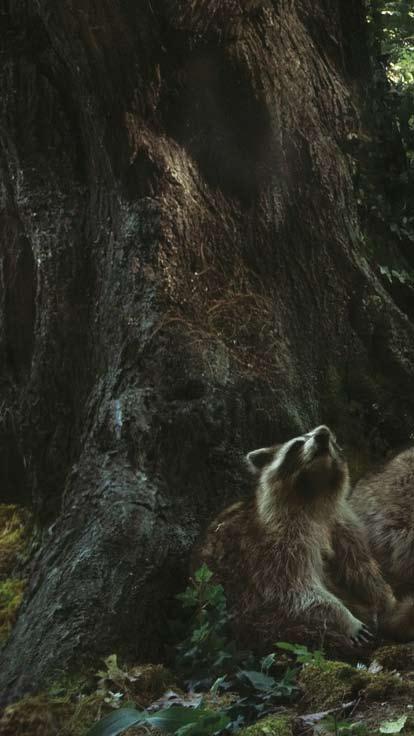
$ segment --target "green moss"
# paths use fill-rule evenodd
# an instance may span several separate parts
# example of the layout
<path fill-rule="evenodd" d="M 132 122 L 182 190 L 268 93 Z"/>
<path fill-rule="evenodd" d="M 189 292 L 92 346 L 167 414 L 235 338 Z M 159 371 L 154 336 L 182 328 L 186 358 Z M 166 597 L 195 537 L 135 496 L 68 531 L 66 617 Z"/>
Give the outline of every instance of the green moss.
<path fill-rule="evenodd" d="M 414 683 L 410 681 L 404 680 L 394 674 L 387 672 L 374 675 L 369 675 L 370 678 L 364 689 L 364 695 L 367 700 L 383 701 L 394 696 L 404 695 L 408 697 L 412 698 L 414 694 Z"/>
<path fill-rule="evenodd" d="M 73 703 L 68 697 L 52 698 L 45 692 L 34 696 L 27 697 L 8 707 L 4 710 L 0 720 L 0 736 L 57 736 L 83 736 L 96 720 L 100 719 L 103 703 L 102 698 L 95 693 L 88 696 L 80 697 Z"/>
<path fill-rule="evenodd" d="M 109 711 L 105 709 L 105 705 L 101 697 L 97 692 L 79 699 L 75 704 L 71 703 L 67 718 L 62 725 L 62 729 L 58 732 L 60 736 L 84 736 L 96 721 L 101 719 Z M 54 704 L 52 703 L 50 707 L 53 713 Z"/>
<path fill-rule="evenodd" d="M 30 736 L 55 736 L 59 731 L 60 726 L 68 719 L 69 711 L 69 707 L 67 703 L 63 706 L 55 707 L 53 713 L 49 706 L 49 702 L 46 695 L 42 694 L 32 697 L 27 697 L 16 703 L 7 707 L 3 713 L 0 722 L 0 736 L 22 736 L 26 734 L 30 734 Z"/>
<path fill-rule="evenodd" d="M 412 695 L 414 691 L 414 684 L 403 680 L 394 674 L 386 673 L 373 674 L 364 669 L 356 669 L 350 665 L 339 662 L 326 662 L 323 668 L 312 665 L 304 666 L 299 678 L 299 683 L 304 692 L 305 699 L 313 708 L 321 710 L 336 706 L 360 696 L 368 700 L 383 700 L 394 695 Z"/>
<path fill-rule="evenodd" d="M 10 525 L 15 526 L 16 522 L 16 517 L 19 513 L 20 510 L 18 506 L 10 504 L 0 504 L 0 530 Z"/>
<path fill-rule="evenodd" d="M 262 719 L 250 726 L 240 731 L 240 736 L 292 736 L 292 723 L 293 719 L 291 715 L 272 715 Z"/>
<path fill-rule="evenodd" d="M 7 638 L 15 621 L 18 610 L 22 601 L 25 581 L 10 578 L 0 582 L 0 644 Z"/>
<path fill-rule="evenodd" d="M 112 687 L 106 688 L 100 687 L 96 690 L 96 676 L 91 676 L 90 672 L 66 675 L 50 685 L 49 690 L 23 699 L 5 709 L 0 718 L 0 736 L 64 736 L 84 736 L 94 724 L 113 709 L 105 702 Z M 127 673 L 132 679 L 124 684 L 137 689 L 134 695 L 124 687 L 120 689 L 124 693 L 123 704 L 142 707 L 142 700 L 147 705 L 165 691 L 165 683 L 171 684 L 171 673 L 160 665 L 149 664 L 131 668 Z M 116 660 L 112 656 L 111 661 L 112 670 L 114 670 Z M 117 676 L 124 672 L 117 669 Z M 147 730 L 139 732 L 145 736 Z M 116 686 L 115 691 L 120 690 Z"/>
<path fill-rule="evenodd" d="M 0 579 L 10 577 L 12 571 L 19 559 L 24 553 L 27 542 L 29 518 L 26 511 L 16 506 L 0 504 Z"/>
<path fill-rule="evenodd" d="M 22 600 L 25 581 L 12 576 L 16 565 L 23 556 L 27 545 L 29 518 L 25 510 L 13 505 L 0 504 L 0 646 L 7 638 L 14 623 Z"/>
<path fill-rule="evenodd" d="M 145 664 L 128 668 L 119 666 L 117 656 L 113 654 L 106 658 L 104 662 L 106 668 L 95 674 L 100 677 L 98 684 L 98 690 L 105 693 L 110 691 L 123 693 L 125 698 L 135 702 L 140 707 L 145 708 L 152 702 L 160 697 L 167 689 L 176 688 L 176 679 L 169 670 L 160 664 Z"/>
<path fill-rule="evenodd" d="M 387 645 L 376 650 L 373 656 L 373 660 L 379 664 L 384 668 L 390 670 L 396 670 L 401 671 L 414 668 L 414 644 L 393 644 L 391 645 Z"/>
<path fill-rule="evenodd" d="M 176 677 L 167 668 L 160 664 L 146 664 L 134 668 L 129 671 L 132 676 L 136 678 L 132 685 L 130 694 L 140 706 L 145 707 L 154 700 L 158 699 L 164 693 L 166 689 L 171 688 L 176 686 Z"/>
<path fill-rule="evenodd" d="M 47 690 L 47 694 L 51 699 L 62 698 L 71 699 L 78 698 L 95 690 L 96 684 L 96 675 L 91 672 L 86 672 L 81 674 L 77 673 L 64 673 L 59 679 L 52 682 Z"/>
<path fill-rule="evenodd" d="M 323 668 L 313 665 L 304 665 L 299 677 L 299 683 L 304 692 L 305 699 L 311 705 L 321 709 L 331 707 L 353 699 L 366 683 L 365 671 L 358 670 L 350 665 L 339 662 L 331 661 L 324 663 Z"/>

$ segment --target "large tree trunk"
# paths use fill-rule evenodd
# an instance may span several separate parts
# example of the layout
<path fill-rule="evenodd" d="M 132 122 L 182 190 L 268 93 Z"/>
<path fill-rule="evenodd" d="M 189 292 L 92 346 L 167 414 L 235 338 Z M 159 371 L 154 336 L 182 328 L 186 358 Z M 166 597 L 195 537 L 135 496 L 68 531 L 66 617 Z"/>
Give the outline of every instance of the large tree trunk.
<path fill-rule="evenodd" d="M 210 515 L 248 490 L 241 453 L 327 421 L 334 425 L 358 465 L 361 455 L 405 440 L 414 423 L 414 339 L 412 325 L 385 292 L 364 255 L 345 144 L 358 129 L 357 84 L 368 72 L 362 0 L 7 0 L 1 14 L 1 182 L 0 258 L 2 283 L 0 329 L 1 353 L 0 482 L 2 499 L 33 503 L 43 539 L 32 559 L 27 594 L 0 665 L 0 684 L 7 697 L 34 686 L 83 657 L 118 651 L 135 658 L 156 657 L 165 639 L 169 602 L 182 582 L 191 546 Z"/>

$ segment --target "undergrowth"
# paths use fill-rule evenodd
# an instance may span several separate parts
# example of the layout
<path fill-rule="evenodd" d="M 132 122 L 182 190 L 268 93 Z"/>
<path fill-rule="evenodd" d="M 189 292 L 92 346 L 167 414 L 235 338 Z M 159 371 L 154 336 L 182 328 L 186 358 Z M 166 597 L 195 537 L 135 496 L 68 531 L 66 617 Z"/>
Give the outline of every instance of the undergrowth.
<path fill-rule="evenodd" d="M 248 725 L 246 736 L 292 734 L 292 714 L 299 697 L 316 706 L 328 702 L 331 693 L 333 706 L 318 707 L 319 712 L 293 718 L 300 732 L 317 736 L 365 736 L 384 733 L 400 733 L 406 726 L 408 715 L 393 711 L 391 720 L 378 719 L 373 731 L 363 720 L 352 720 L 352 714 L 361 697 L 376 689 L 381 700 L 401 685 L 401 693 L 405 692 L 403 682 L 393 673 L 380 673 L 381 667 L 376 663 L 373 672 L 363 665 L 356 667 L 326 660 L 323 650 L 310 651 L 306 646 L 287 642 L 275 643 L 275 650 L 261 659 L 249 651 L 240 651 L 231 636 L 231 620 L 223 587 L 215 582 L 211 571 L 204 565 L 198 569 L 186 590 L 178 596 L 185 613 L 190 615 L 187 624 L 187 634 L 177 647 L 173 674 L 167 675 L 176 681 L 165 691 L 166 681 L 159 682 L 159 677 L 166 677 L 167 670 L 161 666 L 156 685 L 163 694 L 154 701 L 155 695 L 140 707 L 134 689 L 137 678 L 142 677 L 142 667 L 125 671 L 119 667 L 115 655 L 105 660 L 106 669 L 100 672 L 100 694 L 113 711 L 90 729 L 86 736 L 116 736 L 135 726 L 139 726 L 137 733 L 146 733 L 148 725 L 175 736 L 218 736 L 235 732 Z M 312 688 L 304 689 L 303 681 L 310 680 L 315 692 L 315 703 Z M 330 693 L 322 693 L 325 681 L 329 683 Z M 333 697 L 335 686 L 339 694 L 339 701 Z"/>
<path fill-rule="evenodd" d="M 412 734 L 411 714 L 402 707 L 414 695 L 414 682 L 400 678 L 393 672 L 381 672 L 380 657 L 369 669 L 364 665 L 357 666 L 326 660 L 322 650 L 310 651 L 306 646 L 287 642 L 275 643 L 274 651 L 261 658 L 249 651 L 240 651 L 231 635 L 231 620 L 222 586 L 216 583 L 210 570 L 204 564 L 195 574 L 191 584 L 178 597 L 183 607 L 185 634 L 176 649 L 176 657 L 171 672 L 160 664 L 122 666 L 115 654 L 108 656 L 98 673 L 91 671 L 70 675 L 52 684 L 48 690 L 26 698 L 5 708 L 0 718 L 0 736 L 19 736 L 26 734 L 49 736 L 114 736 L 125 733 L 150 734 L 150 727 L 177 736 L 222 736 L 242 730 L 241 736 L 371 736 L 383 733 Z M 363 720 L 351 717 L 362 698 L 371 710 Z M 379 717 L 375 704 L 396 697 L 394 707 Z M 300 716 L 304 704 L 316 712 Z"/>
<path fill-rule="evenodd" d="M 89 731 L 88 736 L 114 736 L 137 724 L 154 726 L 177 736 L 205 736 L 238 730 L 241 726 L 252 723 L 261 717 L 271 713 L 281 706 L 291 703 L 298 691 L 296 680 L 300 665 L 307 663 L 323 666 L 325 659 L 322 651 L 312 653 L 304 646 L 282 642 L 276 645 L 281 654 L 273 652 L 262 658 L 257 658 L 251 651 L 240 651 L 230 635 L 230 620 L 223 587 L 214 582 L 212 572 L 204 564 L 195 574 L 190 586 L 178 597 L 186 611 L 191 613 L 191 622 L 188 634 L 178 646 L 175 667 L 178 677 L 187 689 L 180 695 L 159 701 L 157 709 L 140 710 L 128 707 L 116 711 L 99 722 Z M 289 657 L 281 652 L 289 652 Z"/>

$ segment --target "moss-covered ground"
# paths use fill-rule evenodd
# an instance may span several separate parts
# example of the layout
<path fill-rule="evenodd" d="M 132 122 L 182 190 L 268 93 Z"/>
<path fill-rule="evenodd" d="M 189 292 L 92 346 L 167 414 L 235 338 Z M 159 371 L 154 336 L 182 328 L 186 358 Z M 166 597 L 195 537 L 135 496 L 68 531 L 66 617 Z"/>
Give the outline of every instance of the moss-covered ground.
<path fill-rule="evenodd" d="M 0 717 L 0 736 L 84 736 L 95 722 L 122 705 L 127 705 L 143 709 L 159 698 L 176 683 L 171 673 L 161 665 L 142 665 L 122 670 L 118 665 L 116 656 L 112 655 L 106 659 L 101 670 L 78 676 L 74 676 L 52 683 L 48 690 L 25 698 L 6 707 Z"/>
<path fill-rule="evenodd" d="M 401 730 L 402 736 L 414 736 L 414 673 L 411 669 L 414 654 L 414 645 L 391 645 L 375 651 L 370 666 L 331 661 L 303 665 L 298 674 L 297 681 L 299 688 L 292 704 L 281 704 L 277 711 L 240 730 L 241 736 L 316 736 L 327 734 L 334 736 L 348 736 L 355 731 L 357 736 L 380 734 L 385 722 L 394 722 L 404 716 L 405 721 Z M 118 665 L 116 657 L 112 654 L 99 672 L 52 683 L 48 691 L 26 698 L 6 708 L 0 718 L 0 736 L 85 736 L 93 724 L 121 705 L 131 705 L 141 709 L 147 707 L 171 688 L 180 696 L 184 695 L 170 671 L 160 665 L 143 665 L 124 669 Z M 228 705 L 228 694 L 222 699 L 216 698 L 216 708 Z M 135 727 L 126 732 L 127 736 L 144 733 L 142 728 Z"/>

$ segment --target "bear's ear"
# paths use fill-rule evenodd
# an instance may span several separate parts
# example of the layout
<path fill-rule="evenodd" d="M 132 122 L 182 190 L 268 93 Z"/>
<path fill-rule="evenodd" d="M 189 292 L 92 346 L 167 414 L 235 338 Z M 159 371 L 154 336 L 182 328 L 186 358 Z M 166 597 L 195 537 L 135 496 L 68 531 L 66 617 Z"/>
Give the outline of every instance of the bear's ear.
<path fill-rule="evenodd" d="M 245 459 L 248 467 L 250 471 L 254 474 L 259 474 L 263 468 L 267 465 L 274 459 L 276 447 L 269 447 L 267 448 L 261 448 L 250 452 L 246 455 Z"/>

